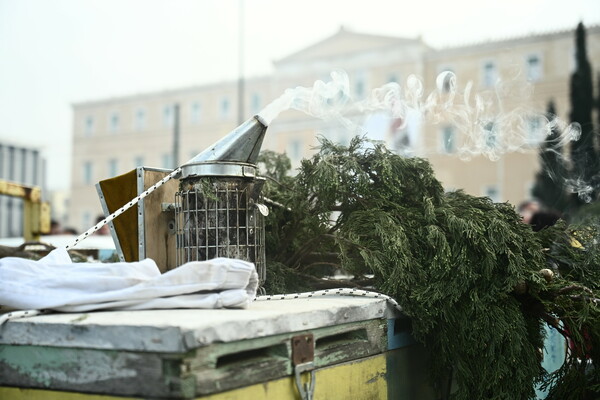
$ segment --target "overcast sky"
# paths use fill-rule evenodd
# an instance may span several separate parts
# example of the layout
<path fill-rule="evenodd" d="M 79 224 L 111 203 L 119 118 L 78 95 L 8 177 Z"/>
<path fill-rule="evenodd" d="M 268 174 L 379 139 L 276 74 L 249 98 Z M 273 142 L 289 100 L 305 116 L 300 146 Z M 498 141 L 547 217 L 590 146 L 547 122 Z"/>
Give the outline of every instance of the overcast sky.
<path fill-rule="evenodd" d="M 71 104 L 75 102 L 186 86 L 236 78 L 239 70 L 238 54 L 241 0 L 0 0 L 0 140 L 41 147 L 48 161 L 48 189 L 69 189 L 72 118 Z M 272 71 L 272 62 L 335 33 L 341 25 L 357 32 L 407 37 L 421 36 L 432 46 L 448 46 L 560 29 L 573 29 L 580 20 L 589 25 L 600 23 L 600 0 L 458 0 L 448 1 L 418 0 L 414 1 L 394 0 L 349 1 L 345 0 L 246 0 L 243 4 L 244 56 L 244 74 L 250 76 L 267 74 Z"/>

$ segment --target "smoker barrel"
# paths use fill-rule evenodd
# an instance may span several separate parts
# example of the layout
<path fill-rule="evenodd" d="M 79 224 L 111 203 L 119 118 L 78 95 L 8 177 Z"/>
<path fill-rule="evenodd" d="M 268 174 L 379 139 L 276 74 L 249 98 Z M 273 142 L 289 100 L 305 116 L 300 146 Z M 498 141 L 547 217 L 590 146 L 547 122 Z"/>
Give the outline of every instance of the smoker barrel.
<path fill-rule="evenodd" d="M 218 257 L 224 257 L 241 259 L 255 263 L 260 281 L 264 282 L 266 273 L 265 264 L 264 218 L 256 206 L 264 179 L 224 178 L 206 178 L 186 179 L 180 186 L 180 191 L 176 193 L 176 204 L 177 264 L 181 266 L 184 262 L 207 260 Z"/>

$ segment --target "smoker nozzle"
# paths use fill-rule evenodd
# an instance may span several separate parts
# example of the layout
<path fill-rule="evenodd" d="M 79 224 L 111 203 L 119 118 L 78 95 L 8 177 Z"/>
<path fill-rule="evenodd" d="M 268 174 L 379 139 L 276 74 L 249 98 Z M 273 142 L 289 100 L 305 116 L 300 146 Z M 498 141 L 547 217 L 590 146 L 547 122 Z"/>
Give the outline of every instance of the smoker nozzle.
<path fill-rule="evenodd" d="M 249 119 L 240 125 L 224 137 L 196 156 L 186 164 L 192 164 L 202 162 L 212 162 L 216 161 L 237 162 L 255 164 L 257 160 L 267 127 L 257 116 Z"/>
<path fill-rule="evenodd" d="M 242 175 L 246 176 L 246 172 L 249 168 L 253 169 L 256 164 L 267 128 L 267 124 L 258 116 L 254 116 L 237 127 L 224 137 L 197 155 L 182 166 L 182 177 L 204 175 L 221 175 L 222 171 L 242 171 Z M 242 169 L 236 168 L 236 166 L 244 166 Z M 231 174 L 231 172 L 226 172 L 225 174 Z M 238 175 L 236 172 L 232 174 Z"/>

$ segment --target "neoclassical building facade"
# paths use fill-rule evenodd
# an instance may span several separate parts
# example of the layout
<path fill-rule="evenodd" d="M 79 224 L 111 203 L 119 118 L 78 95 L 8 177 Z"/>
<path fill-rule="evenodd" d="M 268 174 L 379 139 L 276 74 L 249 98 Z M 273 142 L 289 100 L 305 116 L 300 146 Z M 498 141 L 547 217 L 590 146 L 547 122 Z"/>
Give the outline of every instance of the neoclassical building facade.
<path fill-rule="evenodd" d="M 535 174 L 539 168 L 538 143 L 543 137 L 546 125 L 544 114 L 549 100 L 554 101 L 560 121 L 568 122 L 570 76 L 574 68 L 574 30 L 558 31 L 443 49 L 432 48 L 420 38 L 398 38 L 352 32 L 342 28 L 336 34 L 275 62 L 272 75 L 244 79 L 243 102 L 239 101 L 237 80 L 135 95 L 73 103 L 73 153 L 71 198 L 68 224 L 82 230 L 89 228 L 102 210 L 95 187 L 96 182 L 129 171 L 138 166 L 173 168 L 183 163 L 223 136 L 239 124 L 239 116 L 250 117 L 283 94 L 286 89 L 301 86 L 311 88 L 316 80 L 328 81 L 332 70 L 343 70 L 347 74 L 352 103 L 373 105 L 373 91 L 398 83 L 400 104 L 393 113 L 382 107 L 357 113 L 358 106 L 348 117 L 354 127 L 291 110 L 282 112 L 269 127 L 262 148 L 287 153 L 295 167 L 314 152 L 319 135 L 344 143 L 356 134 L 365 134 L 374 139 L 386 141 L 389 147 L 408 156 L 421 156 L 430 159 L 438 178 L 447 189 L 463 189 L 469 193 L 516 204 L 529 197 Z M 596 78 L 600 66 L 600 26 L 587 27 L 587 52 Z M 173 153 L 175 124 L 179 132 L 179 154 Z"/>

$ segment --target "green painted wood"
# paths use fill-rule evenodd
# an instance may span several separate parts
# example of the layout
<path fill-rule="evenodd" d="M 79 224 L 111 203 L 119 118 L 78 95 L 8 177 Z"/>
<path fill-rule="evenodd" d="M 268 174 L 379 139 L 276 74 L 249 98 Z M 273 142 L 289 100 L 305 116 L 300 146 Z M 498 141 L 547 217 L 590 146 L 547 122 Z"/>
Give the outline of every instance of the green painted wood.
<path fill-rule="evenodd" d="M 315 363 L 317 367 L 323 367 L 384 352 L 387 346 L 386 322 L 381 320 L 373 320 L 360 323 L 349 324 L 332 327 L 328 330 L 324 330 L 315 337 L 316 344 L 315 353 Z"/>
<path fill-rule="evenodd" d="M 377 354 L 383 353 L 387 349 L 386 320 L 369 320 L 323 328 L 228 343 L 216 344 L 197 349 L 193 358 L 186 361 L 189 374 L 196 376 L 196 395 L 203 395 L 268 381 L 293 374 L 291 359 L 291 337 L 305 333 L 312 333 L 315 340 L 315 366 L 319 368 L 333 365 Z"/>
<path fill-rule="evenodd" d="M 292 375 L 291 350 L 292 336 L 311 332 L 315 340 L 315 367 L 322 368 L 383 353 L 387 350 L 386 319 L 374 319 L 319 328 L 229 342 L 200 345 L 187 352 L 161 352 L 137 350 L 93 349 L 79 347 L 80 340 L 74 340 L 76 347 L 65 347 L 0 344 L 0 386 L 9 386 L 58 390 L 124 396 L 140 396 L 146 398 L 191 398 L 264 382 Z"/>
<path fill-rule="evenodd" d="M 104 394 L 155 396 L 180 396 L 191 393 L 185 387 L 190 385 L 189 379 L 181 378 L 180 366 L 182 357 L 151 353 L 135 353 L 110 350 L 96 350 L 39 346 L 20 346 L 0 345 L 0 386 L 13 386 L 27 388 L 50 388 L 54 390 L 63 390 Z"/>

